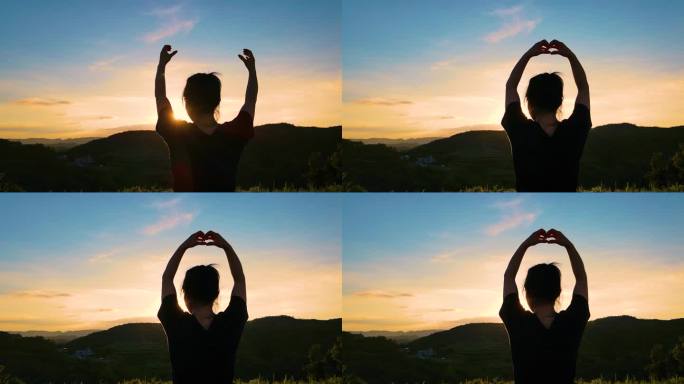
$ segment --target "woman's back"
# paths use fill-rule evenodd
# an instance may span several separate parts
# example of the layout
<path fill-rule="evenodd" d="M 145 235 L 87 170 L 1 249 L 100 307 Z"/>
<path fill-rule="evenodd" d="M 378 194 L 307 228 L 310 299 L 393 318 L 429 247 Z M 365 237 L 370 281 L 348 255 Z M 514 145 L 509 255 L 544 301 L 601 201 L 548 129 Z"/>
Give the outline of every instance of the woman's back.
<path fill-rule="evenodd" d="M 549 328 L 546 328 L 534 313 L 524 310 L 520 304 L 517 292 L 506 297 L 499 313 L 506 327 L 510 340 L 514 369 L 515 384 L 534 383 L 557 383 L 561 384 L 574 382 L 577 354 L 584 329 L 589 318 L 589 311 L 588 304 L 585 298 L 579 295 L 574 295 L 570 306 L 556 315 Z"/>
<path fill-rule="evenodd" d="M 235 358 L 238 344 L 247 319 L 247 311 L 245 301 L 234 295 L 226 311 L 216 314 L 208 329 L 204 328 L 192 314 L 182 311 L 177 303 L 176 295 L 169 295 L 164 298 L 158 315 L 167 336 L 172 368 L 172 375 L 174 384 L 183 383 L 230 383 L 233 379 Z"/>

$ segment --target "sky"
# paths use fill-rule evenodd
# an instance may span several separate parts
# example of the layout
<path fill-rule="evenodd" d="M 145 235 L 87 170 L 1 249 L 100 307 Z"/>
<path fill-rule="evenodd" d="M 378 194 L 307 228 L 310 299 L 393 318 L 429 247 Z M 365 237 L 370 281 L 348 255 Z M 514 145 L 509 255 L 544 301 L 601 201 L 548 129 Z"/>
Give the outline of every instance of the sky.
<path fill-rule="evenodd" d="M 156 322 L 156 314 L 160 304 L 161 276 L 171 255 L 188 236 L 198 230 L 213 230 L 221 234 L 231 243 L 242 263 L 246 277 L 248 310 L 251 319 L 274 315 L 289 315 L 298 318 L 328 319 L 341 317 L 341 201 L 336 194 L 306 194 L 234 195 L 229 199 L 219 194 L 5 194 L 0 197 L 0 210 L 6 219 L 0 220 L 0 331 L 46 330 L 57 331 L 101 329 L 128 322 Z M 175 286 L 180 289 L 185 271 L 197 264 L 216 264 L 221 277 L 218 311 L 228 305 L 232 283 L 225 254 L 216 247 L 194 247 L 185 254 L 175 279 Z"/>
<path fill-rule="evenodd" d="M 343 123 L 345 138 L 403 138 L 443 136 L 474 129 L 498 129 L 504 109 L 505 83 L 515 63 L 534 43 L 542 39 L 563 41 L 575 52 L 586 71 L 590 86 L 593 125 L 628 122 L 644 126 L 670 127 L 684 124 L 684 42 L 679 38 L 684 32 L 681 16 L 684 12 L 684 1 L 603 0 L 598 7 L 593 0 L 563 1 L 517 0 L 513 1 L 391 0 L 345 0 L 342 13 L 343 86 Z M 565 84 L 563 112 L 566 117 L 572 112 L 576 91 L 569 63 L 563 57 L 546 55 L 532 59 L 517 90 L 523 95 L 530 77 L 541 72 L 560 72 Z"/>
<path fill-rule="evenodd" d="M 680 231 L 684 224 L 684 197 L 680 194 L 463 194 L 366 194 L 345 196 L 343 211 L 343 329 L 349 331 L 390 330 L 400 331 L 446 329 L 469 322 L 499 322 L 498 313 L 502 299 L 503 275 L 512 254 L 531 233 L 540 228 L 560 230 L 574 243 L 584 262 L 588 276 L 591 319 L 615 315 L 630 315 L 640 318 L 672 319 L 684 317 L 684 304 L 680 293 L 684 291 L 684 244 Z M 569 304 L 574 281 L 567 253 L 558 245 L 540 244 L 527 251 L 517 277 L 517 285 L 521 288 L 528 268 L 541 262 L 558 262 L 562 275 L 561 310 Z M 523 295 L 522 304 L 527 308 Z"/>
<path fill-rule="evenodd" d="M 57 2 L 28 0 L 3 2 L 3 22 L 0 26 L 0 45 L 3 49 L 0 65 L 0 138 L 48 137 L 59 138 L 98 136 L 130 129 L 150 128 L 155 122 L 154 79 L 161 46 L 170 44 L 179 51 L 167 68 L 167 93 L 178 118 L 188 119 L 181 100 L 182 91 L 186 78 L 197 72 L 220 72 L 222 83 L 221 117 L 231 121 L 243 103 L 248 73 L 237 55 L 246 47 L 255 53 L 260 88 L 255 124 L 287 122 L 299 125 L 327 127 L 340 124 L 341 65 L 340 50 L 340 0 L 262 0 L 258 1 L 242 0 L 131 0 L 109 1 L 69 0 Z"/>

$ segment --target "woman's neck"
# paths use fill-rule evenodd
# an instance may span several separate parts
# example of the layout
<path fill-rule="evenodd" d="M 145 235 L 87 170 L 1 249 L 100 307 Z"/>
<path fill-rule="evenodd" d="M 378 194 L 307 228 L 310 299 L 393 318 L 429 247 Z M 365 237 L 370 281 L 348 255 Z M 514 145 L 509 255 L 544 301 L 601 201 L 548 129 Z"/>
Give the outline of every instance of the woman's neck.
<path fill-rule="evenodd" d="M 204 328 L 208 329 L 212 322 L 215 315 L 211 306 L 204 307 L 194 308 L 190 310 L 191 313 Z"/>
<path fill-rule="evenodd" d="M 198 128 L 207 133 L 212 133 L 215 128 L 218 124 L 214 116 L 212 115 L 201 115 L 192 121 L 197 125 Z"/>
<path fill-rule="evenodd" d="M 556 313 L 555 309 L 553 305 L 542 305 L 540 306 L 536 306 L 533 310 L 534 313 L 546 328 L 550 328 L 553 321 L 555 319 Z"/>
<path fill-rule="evenodd" d="M 534 120 L 538 123 L 547 134 L 547 135 L 551 136 L 554 134 L 559 122 L 558 121 L 555 114 L 546 113 L 539 115 L 535 116 Z"/>

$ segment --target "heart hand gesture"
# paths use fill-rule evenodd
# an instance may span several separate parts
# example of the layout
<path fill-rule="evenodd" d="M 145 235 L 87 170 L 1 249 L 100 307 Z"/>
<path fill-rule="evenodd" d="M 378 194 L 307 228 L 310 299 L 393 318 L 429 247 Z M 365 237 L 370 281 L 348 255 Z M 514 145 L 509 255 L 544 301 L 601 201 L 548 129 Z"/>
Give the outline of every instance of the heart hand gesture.
<path fill-rule="evenodd" d="M 548 54 L 549 52 L 550 45 L 548 41 L 546 40 L 541 40 L 533 45 L 528 51 L 527 53 L 530 57 L 534 57 L 543 54 Z"/>
<path fill-rule="evenodd" d="M 230 246 L 228 242 L 219 234 L 213 231 L 210 231 L 205 234 L 205 240 L 209 240 L 204 243 L 209 246 L 209 245 L 216 246 L 220 248 L 226 248 Z"/>
<path fill-rule="evenodd" d="M 555 244 L 562 245 L 560 246 L 567 247 L 572 246 L 572 243 L 566 238 L 564 234 L 559 231 L 555 229 L 551 229 L 547 232 L 546 239 L 546 243 Z"/>
<path fill-rule="evenodd" d="M 539 229 L 530 235 L 524 242 L 525 245 L 529 247 L 542 243 L 546 243 L 546 231 L 543 229 Z"/>
<path fill-rule="evenodd" d="M 204 240 L 205 234 L 201 231 L 197 231 L 191 235 L 182 243 L 181 247 L 185 249 L 189 249 L 199 245 L 203 245 L 204 244 Z"/>
<path fill-rule="evenodd" d="M 560 55 L 567 58 L 568 57 L 573 54 L 572 53 L 572 52 L 564 43 L 557 40 L 552 40 L 549 44 L 549 49 L 550 47 L 551 51 L 547 52 L 553 55 Z"/>

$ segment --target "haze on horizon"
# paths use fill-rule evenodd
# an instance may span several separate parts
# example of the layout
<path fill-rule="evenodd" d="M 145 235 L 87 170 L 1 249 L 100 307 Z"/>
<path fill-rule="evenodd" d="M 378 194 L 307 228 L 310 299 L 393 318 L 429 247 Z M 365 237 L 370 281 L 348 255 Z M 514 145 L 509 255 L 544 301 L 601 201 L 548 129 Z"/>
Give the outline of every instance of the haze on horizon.
<path fill-rule="evenodd" d="M 214 230 L 222 234 L 233 246 L 241 260 L 246 275 L 248 311 L 251 319 L 268 316 L 289 315 L 298 318 L 328 319 L 341 317 L 341 249 L 340 238 L 341 204 L 338 197 L 331 195 L 292 194 L 274 195 L 266 199 L 249 194 L 226 199 L 222 194 L 208 195 L 116 194 L 80 195 L 66 194 L 12 194 L 0 196 L 0 211 L 12 220 L 0 221 L 0 331 L 68 331 L 88 329 L 101 329 L 128 322 L 157 322 L 156 315 L 160 304 L 161 276 L 170 256 L 189 235 L 198 230 Z M 218 311 L 228 305 L 232 282 L 225 254 L 217 247 L 196 247 L 186 252 L 174 282 L 179 291 L 186 270 L 197 264 L 216 264 L 221 278 Z M 178 303 L 185 308 L 181 295 Z"/>
<path fill-rule="evenodd" d="M 446 329 L 469 322 L 499 322 L 498 313 L 502 300 L 503 273 L 512 254 L 524 239 L 538 228 L 558 228 L 574 243 L 583 258 L 588 273 L 591 319 L 620 315 L 629 315 L 640 318 L 672 319 L 684 317 L 684 307 L 680 294 L 684 289 L 684 242 L 679 234 L 684 224 L 684 197 L 679 194 L 550 194 L 524 195 L 475 193 L 459 195 L 458 200 L 449 194 L 431 194 L 429 200 L 414 194 L 371 194 L 350 196 L 345 199 L 343 234 L 343 330 L 348 331 L 404 331 Z M 561 310 L 569 304 L 574 281 L 568 257 L 564 249 L 558 245 L 544 244 L 529 249 L 516 279 L 520 292 L 528 268 L 540 262 L 557 262 L 562 272 Z"/>
<path fill-rule="evenodd" d="M 593 126 L 625 122 L 643 126 L 671 127 L 684 125 L 684 43 L 677 37 L 684 35 L 684 26 L 680 20 L 684 10 L 684 3 L 667 1 L 609 0 L 598 5 L 591 1 L 487 1 L 475 2 L 431 0 L 429 8 L 419 2 L 404 2 L 348 0 L 343 8 L 342 24 L 343 74 L 343 136 L 349 139 L 376 138 L 396 139 L 447 136 L 468 130 L 499 129 L 504 109 L 504 93 L 505 83 L 515 63 L 534 43 L 542 39 L 563 41 L 577 54 L 587 73 L 591 91 Z M 530 77 L 541 72 L 560 72 L 565 82 L 564 117 L 572 112 L 576 91 L 568 61 L 562 57 L 545 55 L 531 59 L 518 91 L 523 96 Z"/>
<path fill-rule="evenodd" d="M 3 59 L 0 63 L 0 138 L 69 138 L 103 136 L 125 130 L 152 129 L 155 122 L 154 77 L 161 47 L 168 43 L 180 51 L 167 68 L 167 91 L 177 118 L 188 120 L 181 98 L 185 80 L 195 72 L 219 72 L 222 84 L 221 120 L 232 120 L 242 106 L 248 73 L 237 56 L 246 47 L 255 52 L 260 88 L 255 119 L 255 125 L 285 122 L 303 126 L 335 127 L 341 124 L 340 7 L 336 1 L 303 0 L 285 3 L 277 0 L 251 1 L 187 0 L 175 1 L 157 0 L 102 2 L 79 0 L 50 2 L 28 1 L 5 3 L 0 34 Z"/>

